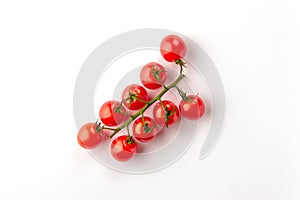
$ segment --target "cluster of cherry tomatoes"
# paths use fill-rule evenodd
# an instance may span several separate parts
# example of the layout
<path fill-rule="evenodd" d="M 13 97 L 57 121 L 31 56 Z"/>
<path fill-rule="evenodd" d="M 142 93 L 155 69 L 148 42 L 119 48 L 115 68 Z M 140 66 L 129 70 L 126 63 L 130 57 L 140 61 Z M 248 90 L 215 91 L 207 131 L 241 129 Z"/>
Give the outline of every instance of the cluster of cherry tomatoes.
<path fill-rule="evenodd" d="M 118 136 L 111 141 L 110 151 L 113 158 L 118 161 L 123 162 L 127 161 L 133 158 L 136 153 L 138 142 L 148 142 L 154 138 L 160 131 L 163 127 L 167 128 L 179 120 L 181 116 L 190 120 L 196 120 L 202 117 L 205 111 L 205 105 L 202 99 L 197 95 L 186 95 L 176 84 L 184 78 L 183 69 L 185 66 L 183 59 L 186 53 L 186 45 L 182 38 L 176 35 L 168 35 L 161 41 L 160 50 L 161 54 L 166 61 L 171 62 L 175 62 L 180 68 L 180 72 L 179 76 L 173 83 L 168 86 L 164 85 L 167 78 L 167 71 L 160 63 L 152 62 L 147 64 L 140 70 L 140 78 L 142 85 L 134 84 L 130 85 L 123 90 L 121 102 L 113 100 L 105 102 L 101 107 L 99 111 L 99 118 L 101 122 L 89 123 L 80 128 L 77 137 L 78 142 L 83 148 L 90 149 L 94 148 L 100 144 L 105 138 L 110 139 L 121 130 L 127 128 L 127 134 Z M 161 100 L 161 98 L 166 92 L 172 88 L 176 88 L 182 99 L 178 106 L 170 100 Z M 156 90 L 162 88 L 160 92 L 153 98 L 149 97 L 147 90 Z M 152 116 L 145 116 L 145 111 L 153 104 Z M 129 125 L 133 123 L 130 131 Z M 130 134 L 132 131 L 133 135 Z"/>

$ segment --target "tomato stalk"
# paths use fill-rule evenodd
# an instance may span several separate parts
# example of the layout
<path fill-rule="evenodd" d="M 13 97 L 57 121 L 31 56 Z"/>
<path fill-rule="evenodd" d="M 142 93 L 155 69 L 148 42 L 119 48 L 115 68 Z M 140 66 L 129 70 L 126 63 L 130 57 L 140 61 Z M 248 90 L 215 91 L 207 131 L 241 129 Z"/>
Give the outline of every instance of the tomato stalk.
<path fill-rule="evenodd" d="M 147 103 L 148 102 L 142 99 L 141 99 L 134 94 L 131 94 L 131 97 L 130 98 L 131 101 L 136 100 L 142 102 L 142 103 Z M 131 100 L 132 99 L 132 100 Z"/>
<path fill-rule="evenodd" d="M 152 66 L 152 73 L 155 79 L 165 88 L 166 88 L 165 84 L 164 83 L 160 78 L 160 73 L 163 72 L 167 72 L 164 70 L 159 70 L 155 69 L 155 66 Z"/>
<path fill-rule="evenodd" d="M 122 109 L 123 101 L 123 99 L 119 105 L 118 103 L 118 105 L 115 109 L 114 111 L 118 113 L 121 113 L 128 116 L 129 117 L 131 117 L 131 115 L 127 113 L 127 112 Z"/>
<path fill-rule="evenodd" d="M 114 130 L 114 132 L 110 135 L 110 139 L 111 138 L 121 130 L 126 127 L 132 122 L 139 116 L 143 114 L 150 106 L 161 99 L 163 95 L 171 89 L 175 87 L 185 76 L 182 72 L 182 66 L 180 66 L 181 70 L 180 68 L 181 73 L 180 74 L 173 83 L 172 83 L 168 86 L 164 87 L 160 93 L 150 101 L 146 103 L 146 104 L 143 108 L 133 115 L 132 114 L 130 119 L 129 119 L 120 126 Z"/>
<path fill-rule="evenodd" d="M 183 67 L 187 67 L 186 66 L 185 64 L 187 63 L 184 63 L 181 59 L 177 59 L 176 61 L 175 59 L 175 64 L 179 65 L 180 67 L 180 74 L 184 73 L 183 72 Z"/>
<path fill-rule="evenodd" d="M 144 115 L 144 113 L 141 113 L 142 121 L 143 124 L 145 124 Z"/>
<path fill-rule="evenodd" d="M 171 115 L 170 111 L 168 110 L 167 109 L 163 103 L 162 102 L 160 98 L 159 101 L 161 105 L 162 109 L 163 109 L 165 114 L 164 117 L 166 119 L 165 124 L 168 129 L 169 118 Z M 176 85 L 175 87 L 177 87 Z"/>
<path fill-rule="evenodd" d="M 182 100 L 186 101 L 190 100 L 189 99 L 186 94 L 186 92 L 185 92 L 177 86 L 176 87 L 176 88 L 178 92 L 179 95 L 181 96 Z"/>
<path fill-rule="evenodd" d="M 127 128 L 128 138 L 130 138 L 129 123 L 126 127 Z"/>
<path fill-rule="evenodd" d="M 100 128 L 103 129 L 115 131 L 117 129 L 108 127 L 103 126 L 103 127 Z"/>

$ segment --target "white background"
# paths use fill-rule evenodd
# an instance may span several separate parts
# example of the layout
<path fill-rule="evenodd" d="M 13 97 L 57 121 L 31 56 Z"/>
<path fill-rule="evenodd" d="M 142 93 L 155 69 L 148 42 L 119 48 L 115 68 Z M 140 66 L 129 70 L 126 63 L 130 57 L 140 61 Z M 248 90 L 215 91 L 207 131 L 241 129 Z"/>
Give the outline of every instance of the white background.
<path fill-rule="evenodd" d="M 102 199 L 152 199 L 259 200 L 296 200 L 300 198 L 300 163 L 299 159 L 300 149 L 299 105 L 300 99 L 299 59 L 300 45 L 300 16 L 297 1 L 256 0 L 246 1 L 237 0 L 183 1 L 80 1 L 12 1 L 0 2 L 0 117 L 1 123 L 0 136 L 0 195 L 2 200 L 19 199 L 29 200 Z M 199 161 L 200 142 L 196 141 L 183 158 L 167 169 L 153 174 L 134 176 L 111 171 L 99 164 L 76 144 L 76 130 L 73 119 L 72 108 L 72 96 L 76 77 L 84 60 L 97 46 L 110 37 L 125 31 L 146 27 L 165 28 L 180 32 L 190 37 L 202 46 L 216 64 L 224 84 L 227 100 L 227 116 L 222 138 L 212 153 L 204 160 Z"/>

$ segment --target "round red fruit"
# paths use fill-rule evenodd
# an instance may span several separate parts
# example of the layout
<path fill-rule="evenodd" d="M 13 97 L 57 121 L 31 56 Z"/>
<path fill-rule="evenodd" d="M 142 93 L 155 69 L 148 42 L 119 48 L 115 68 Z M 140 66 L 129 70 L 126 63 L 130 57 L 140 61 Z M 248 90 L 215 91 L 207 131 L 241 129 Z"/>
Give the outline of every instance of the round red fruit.
<path fill-rule="evenodd" d="M 165 81 L 166 81 L 167 75 L 166 71 L 164 67 L 158 63 L 154 62 L 150 62 L 144 66 L 140 72 L 140 79 L 143 85 L 147 88 L 152 90 L 160 88 Z"/>
<path fill-rule="evenodd" d="M 176 35 L 167 35 L 162 41 L 160 45 L 160 50 L 161 54 L 166 61 L 173 62 L 177 60 L 181 59 L 185 56 L 186 52 L 186 46 L 184 41 L 183 40 L 183 39 Z"/>
<path fill-rule="evenodd" d="M 124 106 L 121 105 L 120 102 L 116 101 L 108 101 L 102 105 L 99 111 L 99 116 L 102 122 L 103 123 L 108 126 L 115 126 L 125 121 L 129 118 L 129 116 L 124 107 Z"/>
<path fill-rule="evenodd" d="M 136 110 L 140 109 L 145 106 L 149 99 L 149 97 L 147 91 L 141 86 L 136 84 L 132 84 L 125 88 L 122 94 L 122 97 L 123 103 L 128 109 L 132 110 Z"/>
<path fill-rule="evenodd" d="M 186 99 L 180 101 L 179 108 L 182 116 L 187 119 L 192 120 L 196 120 L 200 118 L 204 115 L 205 111 L 205 104 L 202 99 L 198 96 L 194 95 L 190 95 L 186 97 Z"/>
<path fill-rule="evenodd" d="M 176 105 L 172 102 L 167 100 L 163 100 L 162 102 L 157 102 L 154 107 L 153 110 L 153 115 L 154 119 L 159 125 L 168 127 L 168 126 L 173 124 L 180 119 L 179 111 Z"/>
<path fill-rule="evenodd" d="M 124 162 L 128 161 L 132 159 L 136 153 L 137 149 L 137 144 L 132 137 L 128 137 L 127 135 L 121 135 L 113 140 L 111 144 L 111 148 L 110 149 L 112 157 L 116 160 L 120 162 Z"/>
<path fill-rule="evenodd" d="M 77 136 L 77 140 L 80 146 L 86 149 L 90 149 L 94 148 L 100 144 L 103 140 L 104 138 L 102 134 L 98 132 L 97 131 L 97 124 L 95 123 L 88 123 L 81 127 L 79 131 Z"/>
<path fill-rule="evenodd" d="M 138 140 L 142 142 L 147 142 L 151 140 L 157 135 L 160 130 L 159 128 L 153 119 L 149 117 L 145 116 L 143 117 L 141 117 L 134 121 L 134 123 L 132 129 L 134 137 Z"/>

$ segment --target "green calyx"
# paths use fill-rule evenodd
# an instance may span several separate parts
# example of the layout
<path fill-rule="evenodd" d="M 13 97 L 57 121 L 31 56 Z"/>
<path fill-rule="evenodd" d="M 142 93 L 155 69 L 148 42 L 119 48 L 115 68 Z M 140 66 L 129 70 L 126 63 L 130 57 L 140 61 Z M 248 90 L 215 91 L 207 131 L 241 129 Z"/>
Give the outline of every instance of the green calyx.
<path fill-rule="evenodd" d="M 148 123 L 145 123 L 143 129 L 144 133 L 148 133 L 152 131 L 154 128 L 155 127 L 149 127 Z"/>
<path fill-rule="evenodd" d="M 128 135 L 126 139 L 126 142 L 129 144 L 134 144 L 135 142 L 134 138 L 132 137 L 134 136 L 130 136 Z"/>
<path fill-rule="evenodd" d="M 99 133 L 100 133 L 103 127 L 101 126 L 101 122 L 98 122 L 98 119 L 95 123 L 96 127 L 96 131 Z"/>
<path fill-rule="evenodd" d="M 175 59 L 175 63 L 181 67 L 186 67 L 185 64 L 187 63 L 184 63 L 181 59 L 177 59 L 176 61 Z"/>

